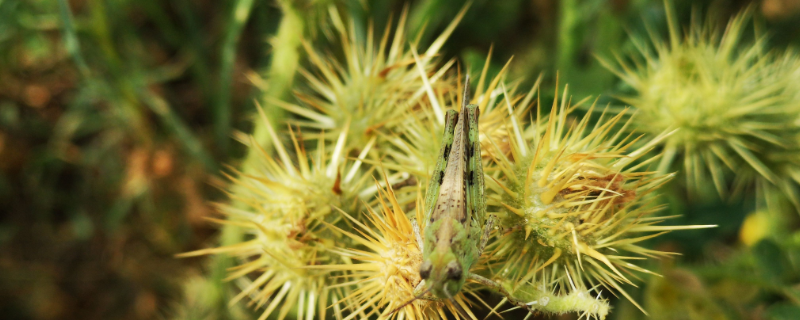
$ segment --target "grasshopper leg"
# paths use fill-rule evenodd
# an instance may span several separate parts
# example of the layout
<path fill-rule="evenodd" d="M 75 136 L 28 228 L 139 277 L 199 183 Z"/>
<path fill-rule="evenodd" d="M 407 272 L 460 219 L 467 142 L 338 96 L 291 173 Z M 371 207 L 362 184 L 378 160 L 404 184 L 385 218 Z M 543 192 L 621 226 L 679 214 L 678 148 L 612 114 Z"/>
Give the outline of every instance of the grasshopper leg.
<path fill-rule="evenodd" d="M 441 302 L 445 300 L 434 296 L 430 295 L 426 295 L 427 291 L 425 291 L 425 284 L 426 280 L 423 280 L 418 283 L 413 292 L 414 296 L 420 299 L 431 301 Z"/>
<path fill-rule="evenodd" d="M 483 234 L 480 240 L 480 242 L 478 252 L 478 256 L 479 258 L 482 254 L 489 239 L 491 230 L 492 230 L 494 224 L 496 219 L 496 215 L 490 215 L 488 218 L 484 227 Z"/>
<path fill-rule="evenodd" d="M 419 225 L 416 220 L 415 218 L 413 221 L 412 219 L 412 226 L 416 241 L 421 252 L 423 250 L 424 246 L 421 235 L 421 233 Z"/>
<path fill-rule="evenodd" d="M 531 305 L 515 298 L 500 284 L 494 281 L 474 273 L 469 273 L 468 278 L 477 282 L 485 286 L 489 289 L 498 293 L 504 296 L 507 301 L 517 307 L 522 308 L 532 313 L 535 312 Z"/>

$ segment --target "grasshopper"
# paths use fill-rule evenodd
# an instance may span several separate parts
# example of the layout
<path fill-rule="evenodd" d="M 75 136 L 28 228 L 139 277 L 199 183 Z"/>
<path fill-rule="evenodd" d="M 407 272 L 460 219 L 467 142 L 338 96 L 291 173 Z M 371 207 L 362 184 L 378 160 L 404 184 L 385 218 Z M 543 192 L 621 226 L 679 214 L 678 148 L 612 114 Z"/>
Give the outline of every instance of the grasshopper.
<path fill-rule="evenodd" d="M 423 260 L 419 272 L 422 281 L 415 290 L 415 298 L 394 309 L 393 313 L 417 299 L 440 301 L 444 299 L 450 300 L 460 313 L 467 318 L 466 314 L 454 300 L 454 296 L 459 293 L 468 278 L 504 295 L 511 303 L 532 311 L 526 304 L 515 299 L 498 283 L 469 271 L 481 255 L 487 243 L 495 218 L 494 216 L 487 217 L 483 169 L 482 168 L 478 125 L 480 113 L 478 105 L 469 103 L 469 78 L 467 75 L 465 85 L 460 114 L 453 110 L 447 112 L 440 154 L 434 168 L 426 195 L 424 242 L 420 234 L 418 225 L 414 221 L 414 229 L 423 254 Z M 432 296 L 424 296 L 430 292 Z"/>
<path fill-rule="evenodd" d="M 462 102 L 461 111 L 458 115 L 452 109 L 448 112 L 441 152 L 432 177 L 426 197 L 427 205 L 425 211 L 426 227 L 424 231 L 423 262 L 420 267 L 420 275 L 427 283 L 427 288 L 435 297 L 450 299 L 461 290 L 468 275 L 469 270 L 479 258 L 487 241 L 492 222 L 486 220 L 486 209 L 484 193 L 484 179 L 481 161 L 478 124 L 480 112 L 477 104 L 469 104 L 469 88 L 467 76 Z M 457 117 L 456 125 L 451 126 Z"/>

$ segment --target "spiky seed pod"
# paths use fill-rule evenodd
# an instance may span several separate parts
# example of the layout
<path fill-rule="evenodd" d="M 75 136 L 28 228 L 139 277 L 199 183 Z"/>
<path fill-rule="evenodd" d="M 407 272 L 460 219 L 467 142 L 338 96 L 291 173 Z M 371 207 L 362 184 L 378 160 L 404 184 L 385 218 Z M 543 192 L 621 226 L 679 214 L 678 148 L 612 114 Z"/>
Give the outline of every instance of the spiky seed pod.
<path fill-rule="evenodd" d="M 712 184 L 722 196 L 727 193 L 732 173 L 736 176 L 734 189 L 752 185 L 754 181 L 762 180 L 776 186 L 792 195 L 794 203 L 799 205 L 798 196 L 791 194 L 792 186 L 784 183 L 793 180 L 799 181 L 800 143 L 797 138 L 800 131 L 800 97 L 797 93 L 798 61 L 791 53 L 782 57 L 767 52 L 764 38 L 760 37 L 750 44 L 742 44 L 742 34 L 750 12 L 745 12 L 733 18 L 722 33 L 711 24 L 703 27 L 693 23 L 685 36 L 681 38 L 671 7 L 668 3 L 666 7 L 670 39 L 668 44 L 652 36 L 652 46 L 636 41 L 639 53 L 631 56 L 632 63 L 618 57 L 616 63 L 600 59 L 604 65 L 616 74 L 636 91 L 634 95 L 622 97 L 622 101 L 639 109 L 632 127 L 653 137 L 668 129 L 680 128 L 678 132 L 662 142 L 664 155 L 659 166 L 660 173 L 671 170 L 671 163 L 676 162 L 684 166 L 688 186 L 695 189 Z"/>
<path fill-rule="evenodd" d="M 348 283 L 356 286 L 352 294 L 339 301 L 350 315 L 343 319 L 365 319 L 376 314 L 382 319 L 447 319 L 444 311 L 449 310 L 456 318 L 460 318 L 456 307 L 450 301 L 438 302 L 423 299 L 414 300 L 414 290 L 420 283 L 419 266 L 422 261 L 422 253 L 411 222 L 398 201 L 393 188 L 389 187 L 380 189 L 379 203 L 376 208 L 368 207 L 366 216 L 362 219 L 357 219 L 342 210 L 342 215 L 356 226 L 356 232 L 349 232 L 330 225 L 333 230 L 352 240 L 359 247 L 332 248 L 330 252 L 340 255 L 344 261 L 354 261 L 354 263 L 333 264 L 314 267 L 320 269 L 346 272 L 346 277 L 352 279 Z M 474 320 L 475 316 L 469 310 L 467 298 L 461 293 L 454 298 L 462 309 L 466 310 Z M 416 210 L 416 221 L 424 223 L 421 209 L 425 205 L 420 203 Z M 389 313 L 405 305 L 393 314 Z M 422 201 L 422 197 L 418 195 L 418 201 Z M 471 293 L 470 289 L 466 288 L 467 292 Z"/>
<path fill-rule="evenodd" d="M 657 209 L 648 195 L 668 180 L 671 176 L 637 171 L 657 158 L 644 158 L 652 147 L 669 137 L 671 133 L 663 133 L 639 149 L 631 149 L 637 139 L 622 135 L 618 126 L 625 113 L 610 117 L 604 111 L 593 127 L 589 115 L 576 122 L 569 121 L 567 116 L 572 109 L 565 91 L 560 104 L 557 97 L 547 120 L 537 117 L 537 122 L 524 133 L 511 132 L 511 154 L 505 154 L 497 147 L 489 148 L 488 152 L 494 159 L 485 170 L 494 174 L 487 182 L 488 204 L 503 208 L 498 214 L 502 234 L 493 245 L 489 255 L 495 257 L 499 266 L 497 276 L 518 285 L 526 284 L 540 272 L 547 273 L 562 269 L 561 276 L 554 279 L 561 288 L 571 288 L 570 277 L 576 283 L 587 282 L 613 289 L 630 299 L 620 284 L 630 282 L 626 274 L 630 271 L 651 272 L 628 262 L 633 259 L 665 256 L 670 254 L 641 247 L 640 242 L 672 230 L 699 228 L 704 226 L 658 226 L 668 218 L 651 216 Z M 593 113 L 593 104 L 588 113 Z"/>
<path fill-rule="evenodd" d="M 301 127 L 324 131 L 332 137 L 337 137 L 343 127 L 350 126 L 346 151 L 363 147 L 378 132 L 392 132 L 407 112 L 419 108 L 419 103 L 426 96 L 422 84 L 435 85 L 454 62 L 450 61 L 442 65 L 437 57 L 439 51 L 467 10 L 466 6 L 438 38 L 423 53 L 420 59 L 415 59 L 412 52 L 418 43 L 407 44 L 405 29 L 407 10 L 403 11 L 390 43 L 390 27 L 386 29 L 379 39 L 375 37 L 372 26 L 367 30 L 366 43 L 359 41 L 351 21 L 347 26 L 335 10 L 331 10 L 330 17 L 337 37 L 331 36 L 330 42 L 340 42 L 343 55 L 341 59 L 321 54 L 309 45 L 305 45 L 311 69 L 300 69 L 310 91 L 298 91 L 296 95 L 298 103 L 275 101 L 270 102 L 308 120 L 299 121 Z M 443 114 L 436 115 L 443 120 Z"/>
<path fill-rule="evenodd" d="M 218 204 L 219 210 L 228 217 L 224 220 L 214 220 L 222 224 L 233 225 L 245 229 L 249 239 L 232 245 L 186 253 L 180 256 L 194 256 L 206 254 L 227 254 L 239 258 L 239 265 L 231 269 L 228 279 L 236 282 L 243 290 L 229 302 L 233 304 L 247 297 L 256 308 L 266 307 L 259 319 L 264 320 L 276 311 L 278 319 L 290 318 L 305 319 L 324 318 L 331 301 L 346 295 L 348 290 L 332 287 L 338 279 L 327 271 L 306 268 L 313 265 L 335 263 L 338 256 L 331 254 L 330 248 L 347 245 L 347 239 L 336 238 L 325 225 L 343 222 L 339 213 L 331 213 L 334 207 L 358 212 L 358 195 L 368 183 L 370 174 L 359 175 L 360 160 L 349 164 L 342 153 L 346 141 L 347 127 L 340 132 L 340 138 L 332 149 L 321 139 L 317 140 L 316 156 L 312 158 L 305 150 L 305 143 L 290 129 L 290 135 L 297 161 L 291 158 L 263 112 L 259 109 L 279 159 L 274 158 L 258 147 L 251 138 L 249 148 L 256 148 L 262 153 L 260 165 L 250 175 L 234 171 L 235 175 L 228 176 L 232 184 L 228 187 L 230 199 L 243 205 Z"/>

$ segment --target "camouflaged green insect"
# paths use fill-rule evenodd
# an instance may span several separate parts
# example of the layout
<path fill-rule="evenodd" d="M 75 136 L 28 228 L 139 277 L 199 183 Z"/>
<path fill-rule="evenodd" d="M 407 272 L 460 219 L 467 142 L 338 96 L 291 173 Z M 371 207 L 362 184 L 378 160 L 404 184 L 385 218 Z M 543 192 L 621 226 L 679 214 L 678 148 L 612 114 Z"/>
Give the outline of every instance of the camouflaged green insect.
<path fill-rule="evenodd" d="M 426 197 L 424 242 L 415 221 L 414 226 L 418 241 L 423 249 L 423 259 L 419 273 L 423 280 L 415 290 L 415 299 L 439 300 L 446 299 L 451 300 L 459 312 L 465 314 L 453 297 L 461 291 L 467 277 L 506 296 L 511 303 L 520 306 L 526 305 L 513 299 L 500 284 L 469 271 L 478 260 L 486 246 L 495 216 L 487 217 L 484 178 L 481 160 L 481 151 L 478 125 L 480 113 L 478 105 L 469 103 L 469 79 L 467 75 L 460 114 L 451 109 L 447 113 L 440 154 L 431 177 Z M 412 302 L 412 300 L 398 307 L 395 311 Z"/>
<path fill-rule="evenodd" d="M 488 237 L 492 221 L 486 222 L 486 209 L 484 193 L 484 179 L 481 161 L 478 125 L 479 113 L 478 105 L 469 104 L 469 89 L 467 76 L 461 110 L 458 114 L 452 110 L 448 112 L 441 154 L 434 171 L 426 198 L 427 204 L 425 211 L 426 227 L 424 231 L 423 260 L 420 269 L 420 276 L 426 283 L 425 291 L 429 291 L 437 298 L 450 299 L 461 290 L 471 268 L 479 258 Z"/>

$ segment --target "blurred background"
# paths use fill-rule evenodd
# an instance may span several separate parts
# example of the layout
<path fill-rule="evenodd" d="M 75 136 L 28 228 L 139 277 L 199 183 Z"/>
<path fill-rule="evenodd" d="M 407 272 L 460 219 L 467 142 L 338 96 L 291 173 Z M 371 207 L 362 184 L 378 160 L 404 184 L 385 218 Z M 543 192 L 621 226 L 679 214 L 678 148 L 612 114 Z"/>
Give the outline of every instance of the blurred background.
<path fill-rule="evenodd" d="M 247 307 L 227 308 L 228 291 L 221 280 L 225 273 L 223 257 L 176 259 L 174 254 L 216 245 L 220 229 L 203 218 L 216 215 L 210 203 L 223 200 L 221 170 L 225 165 L 240 166 L 246 159 L 246 149 L 232 138 L 235 132 L 253 132 L 254 101 L 266 97 L 289 98 L 296 70 L 304 64 L 301 42 L 324 42 L 329 9 L 353 20 L 362 37 L 370 22 L 380 31 L 407 6 L 409 38 L 427 44 L 446 27 L 464 4 L 454 0 L 390 1 L 284 0 L 257 1 L 163 0 L 0 0 L 0 315 L 5 319 L 142 319 L 257 318 Z M 652 240 L 651 247 L 683 253 L 675 259 L 646 262 L 664 277 L 645 276 L 630 293 L 657 319 L 800 319 L 800 236 L 795 209 L 788 206 L 785 213 L 753 215 L 764 208 L 753 191 L 721 200 L 710 187 L 692 196 L 678 179 L 665 188 L 669 214 L 683 215 L 674 224 L 719 224 L 717 229 L 672 233 Z M 542 72 L 544 100 L 557 84 L 568 83 L 574 97 L 599 96 L 600 104 L 624 105 L 614 98 L 631 90 L 596 59 L 634 49 L 631 37 L 668 37 L 664 3 L 660 0 L 476 0 L 441 51 L 447 58 L 455 57 L 476 75 L 492 51 L 490 74 L 496 74 L 513 55 L 509 78 L 533 83 Z M 731 17 L 748 8 L 754 12 L 745 29 L 745 38 L 764 33 L 767 49 L 785 51 L 800 46 L 800 0 L 678 1 L 674 3 L 677 20 L 684 29 L 695 16 L 724 28 Z M 612 319 L 646 318 L 624 299 L 613 299 Z M 773 216 L 780 216 L 783 232 L 772 234 Z M 197 304 L 213 310 L 203 314 L 191 312 Z M 280 117 L 280 110 L 267 110 Z"/>

